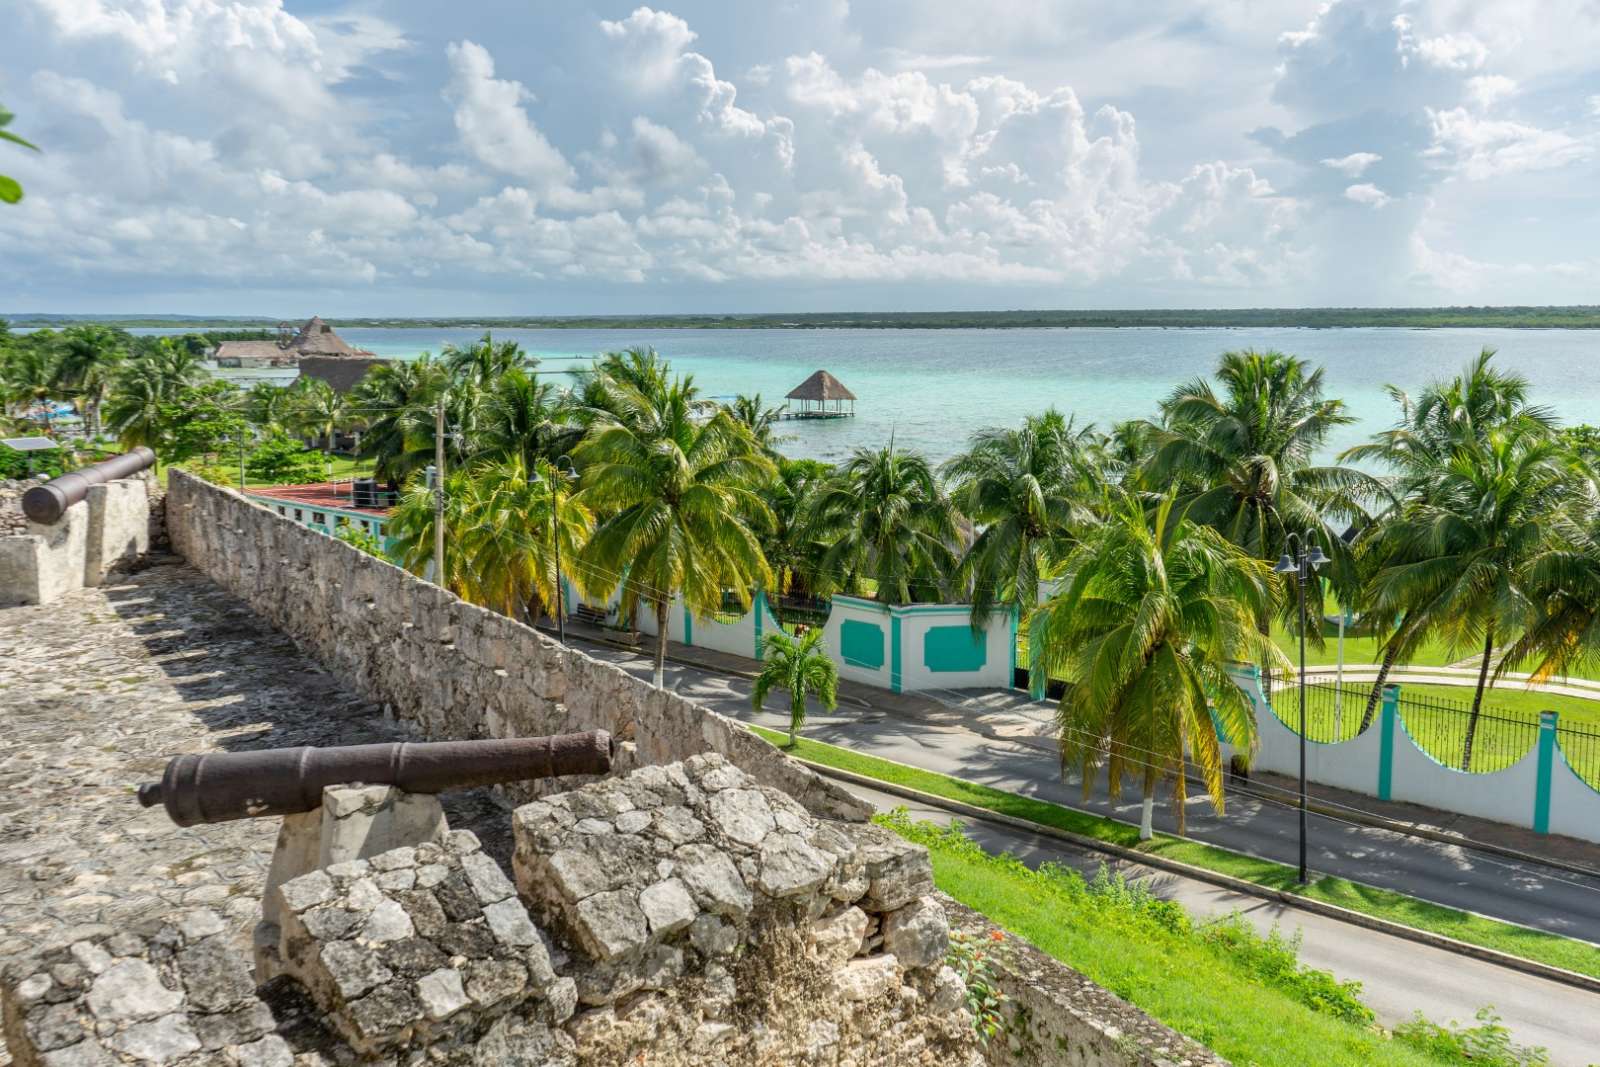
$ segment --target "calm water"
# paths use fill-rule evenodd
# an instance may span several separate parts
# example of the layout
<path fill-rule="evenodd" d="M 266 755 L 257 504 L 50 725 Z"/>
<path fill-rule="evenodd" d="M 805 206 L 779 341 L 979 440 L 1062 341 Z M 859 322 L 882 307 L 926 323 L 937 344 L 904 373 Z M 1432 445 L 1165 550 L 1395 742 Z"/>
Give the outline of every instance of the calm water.
<path fill-rule="evenodd" d="M 1568 421 L 1600 421 L 1600 331 L 1341 329 L 1121 329 L 1006 330 L 710 330 L 497 330 L 546 360 L 545 371 L 581 364 L 560 359 L 635 345 L 652 345 L 712 397 L 758 392 L 772 406 L 816 369 L 827 368 L 858 396 L 855 419 L 785 423 L 787 453 L 834 460 L 860 445 L 880 446 L 890 436 L 939 460 L 959 450 L 975 429 L 1012 424 L 1051 405 L 1099 426 L 1153 413 L 1159 400 L 1180 383 L 1211 371 L 1220 352 L 1248 347 L 1277 348 L 1324 366 L 1329 395 L 1343 398 L 1359 421 L 1331 441 L 1335 451 L 1392 422 L 1395 408 L 1381 389 L 1388 382 L 1413 390 L 1434 379 L 1454 374 L 1485 345 L 1500 350 L 1500 363 L 1529 377 L 1536 397 Z M 388 357 L 411 358 L 449 342 L 468 344 L 483 332 L 470 329 L 341 329 L 347 341 Z"/>

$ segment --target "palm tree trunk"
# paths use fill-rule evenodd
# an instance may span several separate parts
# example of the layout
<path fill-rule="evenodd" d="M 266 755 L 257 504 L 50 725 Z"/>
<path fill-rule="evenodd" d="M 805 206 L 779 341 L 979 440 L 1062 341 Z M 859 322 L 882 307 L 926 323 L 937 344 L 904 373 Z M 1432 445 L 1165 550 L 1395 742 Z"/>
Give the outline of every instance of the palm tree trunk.
<path fill-rule="evenodd" d="M 664 689 L 664 668 L 665 656 L 668 644 L 668 617 L 670 604 L 667 600 L 659 601 L 656 607 L 656 618 L 658 630 L 657 644 L 654 665 L 654 686 L 658 689 Z"/>
<path fill-rule="evenodd" d="M 794 748 L 797 743 L 797 733 L 804 709 L 804 693 L 801 689 L 798 694 L 791 693 L 791 712 L 789 728 L 789 748 Z"/>
<path fill-rule="evenodd" d="M 1157 775 L 1154 767 L 1147 767 L 1144 775 L 1142 808 L 1139 836 L 1140 841 L 1150 840 L 1153 836 L 1153 811 L 1154 797 L 1157 780 Z"/>
<path fill-rule="evenodd" d="M 1397 641 L 1391 641 L 1385 650 L 1375 682 L 1368 696 L 1358 734 L 1364 733 L 1370 726 L 1376 714 L 1387 677 L 1398 657 L 1399 647 Z"/>
<path fill-rule="evenodd" d="M 1272 698 L 1273 684 L 1273 672 L 1270 664 L 1262 664 L 1261 669 L 1263 692 L 1270 704 Z M 1266 641 L 1271 641 L 1271 624 L 1270 617 L 1258 620 L 1258 632 Z"/>
<path fill-rule="evenodd" d="M 1492 656 L 1495 634 L 1492 624 L 1487 630 L 1478 679 L 1470 714 L 1463 748 L 1462 771 L 1470 771 L 1473 746 L 1480 715 L 1484 690 Z"/>

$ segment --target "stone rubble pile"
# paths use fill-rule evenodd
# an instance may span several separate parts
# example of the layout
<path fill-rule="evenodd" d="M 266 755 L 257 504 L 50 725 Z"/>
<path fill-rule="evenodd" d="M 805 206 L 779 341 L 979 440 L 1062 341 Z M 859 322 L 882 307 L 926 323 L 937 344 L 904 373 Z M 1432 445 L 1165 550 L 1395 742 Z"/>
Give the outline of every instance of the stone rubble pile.
<path fill-rule="evenodd" d="M 469 832 L 341 863 L 291 879 L 279 887 L 277 942 L 267 948 L 282 974 L 257 991 L 246 959 L 221 936 L 222 922 L 209 912 L 183 913 L 144 933 L 95 928 L 8 965 L 0 974 L 7 1042 L 18 1067 L 125 1065 L 295 1067 L 353 1063 L 591 1067 L 788 1064 L 977 1067 L 983 1063 L 960 977 L 945 964 L 949 928 L 925 851 L 878 827 L 816 818 L 783 792 L 766 788 L 720 756 L 710 754 L 601 781 L 524 805 L 513 814 L 515 885 Z"/>
<path fill-rule="evenodd" d="M 27 520 L 21 509 L 21 497 L 26 490 L 36 482 L 24 480 L 0 480 L 0 537 L 27 533 Z"/>

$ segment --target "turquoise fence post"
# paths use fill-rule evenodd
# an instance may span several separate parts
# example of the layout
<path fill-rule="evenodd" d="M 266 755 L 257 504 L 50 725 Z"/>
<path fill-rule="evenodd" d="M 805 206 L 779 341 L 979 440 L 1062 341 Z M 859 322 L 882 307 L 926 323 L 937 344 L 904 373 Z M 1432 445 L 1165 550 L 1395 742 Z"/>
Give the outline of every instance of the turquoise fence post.
<path fill-rule="evenodd" d="M 683 610 L 683 645 L 693 647 L 693 635 L 692 616 L 686 599 L 685 598 Z"/>
<path fill-rule="evenodd" d="M 890 688 L 892 692 L 897 693 L 902 692 L 902 618 L 897 614 L 891 613 L 891 665 Z"/>
<path fill-rule="evenodd" d="M 1033 665 L 1038 662 L 1047 632 L 1047 617 L 1041 614 L 1036 614 L 1031 624 L 1029 637 L 1030 697 L 1035 700 L 1045 700 L 1048 688 L 1048 678 L 1047 671 L 1034 671 Z"/>
<path fill-rule="evenodd" d="M 1016 688 L 1017 650 L 1020 610 L 1017 605 L 1013 603 L 1010 613 L 1010 673 L 1008 677 L 1008 689 Z"/>
<path fill-rule="evenodd" d="M 1551 803 L 1552 782 L 1557 741 L 1558 712 L 1553 711 L 1541 711 L 1540 716 L 1537 749 L 1536 780 L 1533 819 L 1533 829 L 1538 833 L 1548 833 Z"/>
<path fill-rule="evenodd" d="M 1394 752 L 1398 722 L 1398 706 L 1400 687 L 1396 684 L 1389 684 L 1383 688 L 1380 718 L 1380 748 L 1377 793 L 1380 800 L 1391 799 Z"/>
<path fill-rule="evenodd" d="M 765 607 L 765 601 L 764 590 L 758 589 L 755 595 L 752 608 L 754 616 L 754 657 L 758 662 L 764 659 L 763 639 L 763 630 Z"/>

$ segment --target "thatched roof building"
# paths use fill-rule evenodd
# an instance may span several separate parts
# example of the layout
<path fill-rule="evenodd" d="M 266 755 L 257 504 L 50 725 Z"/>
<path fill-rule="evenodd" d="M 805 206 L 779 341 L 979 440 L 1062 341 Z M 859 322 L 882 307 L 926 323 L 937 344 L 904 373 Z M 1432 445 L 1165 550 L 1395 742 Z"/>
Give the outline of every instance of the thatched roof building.
<path fill-rule="evenodd" d="M 213 356 L 220 367 L 296 366 L 302 357 L 351 358 L 370 361 L 376 358 L 375 353 L 350 346 L 319 316 L 314 316 L 291 336 L 286 325 L 280 326 L 280 336 L 277 340 L 223 341 Z"/>
<path fill-rule="evenodd" d="M 796 418 L 839 417 L 852 416 L 854 412 L 855 395 L 826 370 L 819 369 L 787 395 L 788 399 L 795 402 L 786 409 L 787 416 Z"/>

